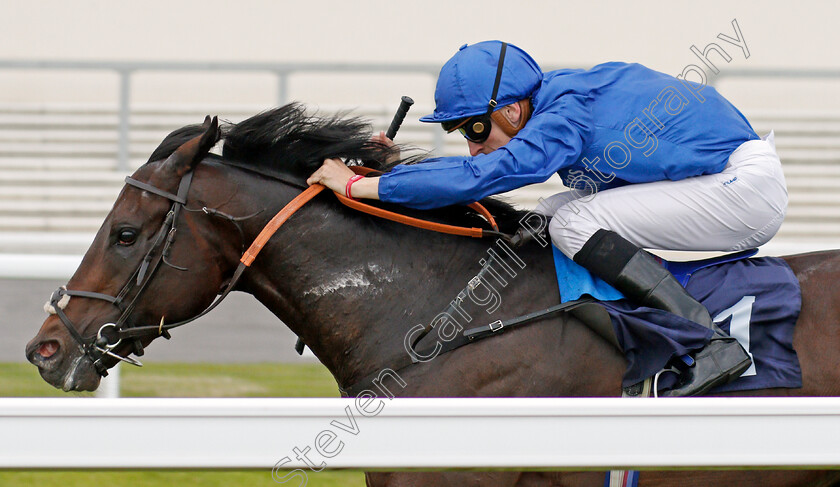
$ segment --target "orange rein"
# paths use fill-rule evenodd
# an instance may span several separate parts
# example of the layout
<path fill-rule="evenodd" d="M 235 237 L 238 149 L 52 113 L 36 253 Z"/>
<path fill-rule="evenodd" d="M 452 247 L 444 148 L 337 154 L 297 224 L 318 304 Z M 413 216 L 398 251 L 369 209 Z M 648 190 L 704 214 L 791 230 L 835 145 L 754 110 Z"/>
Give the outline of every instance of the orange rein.
<path fill-rule="evenodd" d="M 431 222 L 385 210 L 334 192 L 340 202 L 351 208 L 371 215 L 403 224 L 441 233 L 479 238 L 484 237 L 484 230 L 475 227 L 469 228 Z M 325 189 L 324 185 L 316 184 L 309 187 L 279 211 L 263 229 L 251 245 L 245 252 L 240 260 L 245 266 L 250 266 L 264 246 L 278 229 L 298 210 Z M 486 218 L 494 230 L 498 232 L 498 227 L 493 217 L 486 208 L 477 202 L 467 205 Z M 375 171 L 369 168 L 358 166 L 349 166 L 357 174 L 366 175 Z"/>

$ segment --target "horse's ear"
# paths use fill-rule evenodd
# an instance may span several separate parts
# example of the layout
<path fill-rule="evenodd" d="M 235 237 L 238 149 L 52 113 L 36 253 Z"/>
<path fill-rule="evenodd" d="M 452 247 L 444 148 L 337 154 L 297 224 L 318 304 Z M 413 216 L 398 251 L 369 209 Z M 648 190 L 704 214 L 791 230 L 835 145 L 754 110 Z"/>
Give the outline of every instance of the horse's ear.
<path fill-rule="evenodd" d="M 207 155 L 209 151 L 219 140 L 221 136 L 217 117 L 212 118 L 208 115 L 205 119 L 202 127 L 204 131 L 201 135 L 194 138 L 181 145 L 177 150 L 164 161 L 163 167 L 172 172 L 179 177 L 194 169 L 197 164 Z"/>

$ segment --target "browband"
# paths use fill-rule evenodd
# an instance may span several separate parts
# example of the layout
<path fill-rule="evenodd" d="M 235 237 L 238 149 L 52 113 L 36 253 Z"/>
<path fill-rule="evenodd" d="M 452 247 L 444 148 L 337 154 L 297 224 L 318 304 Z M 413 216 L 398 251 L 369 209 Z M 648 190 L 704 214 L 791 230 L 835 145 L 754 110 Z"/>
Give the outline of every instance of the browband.
<path fill-rule="evenodd" d="M 185 197 L 179 196 L 160 189 L 151 185 L 134 179 L 129 176 L 125 177 L 125 183 L 143 190 L 163 197 L 180 204 L 185 205 L 186 201 Z"/>

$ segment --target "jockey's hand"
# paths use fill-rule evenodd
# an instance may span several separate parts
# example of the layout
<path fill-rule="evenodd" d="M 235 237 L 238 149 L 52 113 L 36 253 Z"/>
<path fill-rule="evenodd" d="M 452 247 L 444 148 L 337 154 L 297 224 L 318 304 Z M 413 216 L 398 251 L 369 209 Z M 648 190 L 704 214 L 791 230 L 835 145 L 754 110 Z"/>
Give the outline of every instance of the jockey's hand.
<path fill-rule="evenodd" d="M 389 164 L 392 164 L 396 162 L 400 159 L 400 151 L 398 146 L 391 139 L 387 138 L 384 131 L 381 131 L 378 135 L 374 135 L 370 140 L 375 143 L 381 144 L 388 148 L 389 152 L 385 162 Z"/>
<path fill-rule="evenodd" d="M 351 177 L 355 175 L 353 171 L 345 165 L 341 159 L 333 158 L 326 159 L 321 167 L 312 174 L 307 180 L 307 184 L 311 185 L 319 183 L 336 192 L 342 195 L 346 195 L 346 186 Z M 370 177 L 361 179 L 353 183 L 352 190 L 353 197 L 360 198 L 378 199 L 378 177 Z"/>
<path fill-rule="evenodd" d="M 344 195 L 347 182 L 354 174 L 352 170 L 346 166 L 342 160 L 335 158 L 328 158 L 323 162 L 322 166 L 311 175 L 307 180 L 307 184 L 311 185 L 319 183 L 336 192 Z"/>

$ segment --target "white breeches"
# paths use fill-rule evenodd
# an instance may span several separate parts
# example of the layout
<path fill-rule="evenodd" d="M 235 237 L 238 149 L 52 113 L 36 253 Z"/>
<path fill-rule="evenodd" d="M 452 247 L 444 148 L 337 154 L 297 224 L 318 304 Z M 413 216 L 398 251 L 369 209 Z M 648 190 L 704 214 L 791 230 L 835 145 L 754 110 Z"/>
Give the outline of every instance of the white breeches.
<path fill-rule="evenodd" d="M 762 245 L 775 235 L 783 221 L 788 201 L 786 185 L 772 132 L 760 140 L 745 142 L 730 155 L 728 164 L 721 173 L 688 178 L 677 181 L 669 180 L 628 185 L 589 194 L 567 191 L 542 200 L 535 212 L 553 216 L 549 229 L 553 244 L 569 257 L 573 257 L 598 229 L 612 230 L 639 247 L 666 250 L 735 251 Z"/>

